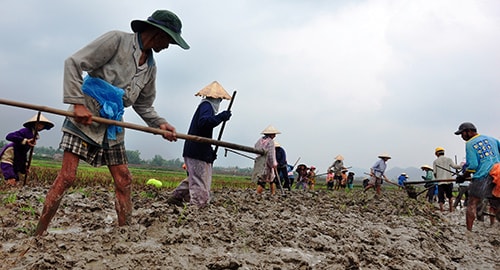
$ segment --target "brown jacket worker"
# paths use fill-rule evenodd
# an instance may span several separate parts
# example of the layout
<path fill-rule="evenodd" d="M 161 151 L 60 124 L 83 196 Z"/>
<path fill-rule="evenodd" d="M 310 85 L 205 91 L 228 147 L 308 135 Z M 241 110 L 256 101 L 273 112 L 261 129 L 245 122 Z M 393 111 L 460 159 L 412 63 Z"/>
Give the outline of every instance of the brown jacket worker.
<path fill-rule="evenodd" d="M 153 51 L 157 53 L 173 44 L 178 45 L 184 49 L 189 49 L 189 45 L 181 37 L 181 20 L 173 13 L 166 10 L 157 10 L 146 20 L 135 20 L 131 22 L 132 34 L 114 30 L 106 33 L 78 51 L 65 61 L 64 78 L 64 103 L 70 104 L 75 116 L 74 118 L 66 118 L 63 125 L 63 135 L 60 146 L 64 150 L 62 167 L 46 197 L 43 209 L 35 234 L 40 235 L 44 233 L 57 210 L 64 193 L 74 183 L 80 158 L 93 166 L 107 165 L 115 183 L 115 207 L 118 217 L 118 226 L 129 224 L 132 209 L 131 196 L 131 187 L 132 177 L 128 168 L 124 140 L 124 131 L 119 128 L 108 126 L 91 121 L 93 115 L 119 120 L 123 114 L 123 107 L 132 107 L 148 125 L 172 132 L 163 136 L 170 141 L 176 141 L 175 128 L 157 114 L 153 106 L 156 93 L 156 68 Z M 84 82 L 82 76 L 83 72 L 89 73 Z"/>

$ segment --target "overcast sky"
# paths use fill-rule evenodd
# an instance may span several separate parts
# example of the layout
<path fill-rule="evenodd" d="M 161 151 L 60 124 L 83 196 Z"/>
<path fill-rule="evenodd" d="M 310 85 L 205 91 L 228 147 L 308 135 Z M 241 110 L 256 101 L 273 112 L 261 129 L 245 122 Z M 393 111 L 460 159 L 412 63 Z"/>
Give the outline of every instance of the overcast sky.
<path fill-rule="evenodd" d="M 434 161 L 434 147 L 445 147 L 447 156 L 464 158 L 464 141 L 453 133 L 461 122 L 470 121 L 476 124 L 480 133 L 500 137 L 500 1 L 455 0 L 403 1 L 294 1 L 290 0 L 158 1 L 49 1 L 25 0 L 8 2 L 0 12 L 0 32 L 3 38 L 0 44 L 0 87 L 3 98 L 62 109 L 68 108 L 62 101 L 62 80 L 64 59 L 105 32 L 115 30 L 130 32 L 130 20 L 145 19 L 156 9 L 169 9 L 178 15 L 183 22 L 182 35 L 192 48 L 185 51 L 175 45 L 155 56 L 158 67 L 156 110 L 182 133 L 186 133 L 192 116 L 200 99 L 193 94 L 216 79 L 230 94 L 237 91 L 231 120 L 227 123 L 222 140 L 253 147 L 263 129 L 270 124 L 282 132 L 276 138 L 287 152 L 289 164 L 301 157 L 300 162 L 318 167 L 320 173 L 325 171 L 336 155 L 343 154 L 346 166 L 370 168 L 382 152 L 392 155 L 387 167 L 417 167 Z M 153 135 L 128 129 L 126 139 L 127 150 L 140 150 L 142 159 L 149 159 L 158 154 L 167 159 L 181 158 L 184 140 L 171 143 Z M 0 105 L 0 120 L 4 134 L 17 129 L 37 112 Z M 253 160 L 230 153 L 226 157 L 220 147 L 214 166 L 253 167 Z M 57 127 L 41 134 L 40 145 L 58 147 L 62 116 L 46 115 Z M 125 121 L 144 124 L 129 107 L 125 114 Z M 227 108 L 229 102 L 223 101 L 221 108 Z"/>

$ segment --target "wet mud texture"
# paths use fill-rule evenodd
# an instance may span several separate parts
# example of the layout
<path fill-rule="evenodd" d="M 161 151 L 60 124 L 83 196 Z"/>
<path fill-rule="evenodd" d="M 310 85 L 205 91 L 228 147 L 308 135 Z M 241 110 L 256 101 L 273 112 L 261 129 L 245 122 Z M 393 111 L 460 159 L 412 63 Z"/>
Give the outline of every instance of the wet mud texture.
<path fill-rule="evenodd" d="M 48 234 L 41 237 L 30 236 L 38 220 L 47 188 L 30 188 L 1 193 L 0 224 L 0 269 L 268 269 L 500 269 L 500 223 L 490 225 L 488 216 L 483 223 L 476 221 L 473 232 L 467 232 L 465 226 L 465 209 L 459 209 L 451 214 L 438 212 L 435 205 L 409 198 L 403 191 L 385 191 L 379 199 L 371 192 L 354 191 L 350 193 L 325 191 L 310 192 L 294 191 L 282 195 L 256 194 L 254 190 L 215 190 L 212 204 L 200 210 L 191 206 L 174 206 L 166 203 L 170 190 L 159 190 L 149 187 L 134 191 L 132 225 L 117 228 L 113 192 L 99 187 L 82 189 L 66 194 L 56 215 L 50 224 Z M 12 193 L 17 194 L 13 202 Z"/>

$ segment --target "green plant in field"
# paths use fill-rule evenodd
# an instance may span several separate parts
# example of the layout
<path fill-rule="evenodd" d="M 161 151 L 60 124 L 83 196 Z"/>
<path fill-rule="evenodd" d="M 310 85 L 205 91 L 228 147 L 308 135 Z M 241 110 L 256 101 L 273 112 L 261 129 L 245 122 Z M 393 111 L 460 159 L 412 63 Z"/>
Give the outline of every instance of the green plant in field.
<path fill-rule="evenodd" d="M 86 198 L 90 197 L 90 190 L 87 189 L 82 187 L 80 187 L 76 189 L 70 192 L 73 193 L 79 193 L 81 194 Z"/>
<path fill-rule="evenodd" d="M 156 196 L 155 192 L 147 191 L 141 191 L 139 195 L 140 197 L 147 198 L 155 198 Z"/>
<path fill-rule="evenodd" d="M 36 198 L 36 199 L 40 204 L 44 204 L 45 200 L 45 197 L 41 196 L 39 197 Z"/>
<path fill-rule="evenodd" d="M 182 210 L 183 211 L 180 211 L 177 221 L 177 225 L 179 226 L 186 222 L 187 220 L 187 216 L 185 215 L 185 211 L 186 212 L 188 208 L 187 204 L 184 204 L 184 206 Z"/>
<path fill-rule="evenodd" d="M 32 205 L 30 204 L 31 205 L 23 206 L 20 208 L 21 212 L 27 213 L 32 216 L 36 216 L 36 212 Z"/>
<path fill-rule="evenodd" d="M 18 231 L 24 233 L 28 235 L 32 235 L 34 234 L 36 229 L 36 225 L 35 222 L 29 222 L 27 225 L 27 227 L 19 227 L 15 229 Z"/>
<path fill-rule="evenodd" d="M 3 202 L 4 205 L 8 204 L 12 204 L 16 201 L 17 197 L 17 193 L 11 193 L 6 196 L 8 197 L 3 198 L 2 202 Z"/>

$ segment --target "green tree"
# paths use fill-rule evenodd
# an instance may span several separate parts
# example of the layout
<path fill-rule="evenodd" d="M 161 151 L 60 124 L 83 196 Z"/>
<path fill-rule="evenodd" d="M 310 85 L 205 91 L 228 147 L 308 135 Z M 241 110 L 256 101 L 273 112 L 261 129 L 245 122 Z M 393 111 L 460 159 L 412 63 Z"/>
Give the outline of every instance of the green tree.
<path fill-rule="evenodd" d="M 162 156 L 157 154 L 153 158 L 150 162 L 150 165 L 156 167 L 163 167 L 165 166 L 167 162 Z"/>
<path fill-rule="evenodd" d="M 140 152 L 137 150 L 126 150 L 126 154 L 128 159 L 128 162 L 131 164 L 142 164 L 143 162 L 143 161 L 140 157 Z"/>

